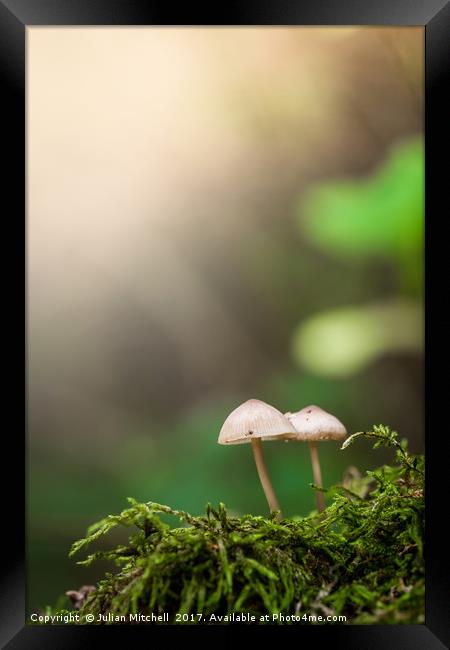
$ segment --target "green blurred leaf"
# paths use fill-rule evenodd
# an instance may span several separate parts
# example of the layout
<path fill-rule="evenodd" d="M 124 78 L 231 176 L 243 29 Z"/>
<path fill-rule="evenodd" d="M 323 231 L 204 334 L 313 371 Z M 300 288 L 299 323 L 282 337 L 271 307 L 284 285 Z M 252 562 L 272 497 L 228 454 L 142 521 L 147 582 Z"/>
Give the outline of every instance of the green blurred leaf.
<path fill-rule="evenodd" d="M 391 302 L 359 307 L 350 307 L 324 312 L 305 320 L 296 330 L 293 342 L 293 352 L 295 360 L 303 367 L 312 372 L 328 376 L 348 376 L 359 371 L 370 362 L 385 353 L 394 351 L 420 351 L 422 347 L 422 312 L 419 304 L 404 300 L 396 300 Z"/>
<path fill-rule="evenodd" d="M 310 189 L 300 205 L 300 226 L 305 236 L 322 249 L 341 255 L 364 257 L 375 254 L 388 255 L 405 253 L 420 250 L 423 242 L 424 210 L 424 158 L 423 141 L 421 137 L 402 143 L 392 150 L 382 165 L 370 176 L 362 180 L 344 180 L 320 184 Z"/>

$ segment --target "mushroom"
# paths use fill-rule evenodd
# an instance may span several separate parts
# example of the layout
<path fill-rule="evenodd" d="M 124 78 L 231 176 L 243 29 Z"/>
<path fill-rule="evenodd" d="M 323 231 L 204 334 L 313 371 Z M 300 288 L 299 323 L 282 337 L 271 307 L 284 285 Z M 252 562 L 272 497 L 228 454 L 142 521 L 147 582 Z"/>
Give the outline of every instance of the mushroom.
<path fill-rule="evenodd" d="M 70 590 L 65 592 L 71 601 L 74 609 L 79 610 L 82 608 L 88 597 L 94 590 L 95 592 L 95 587 L 91 585 L 85 585 L 76 590 Z"/>
<path fill-rule="evenodd" d="M 299 441 L 306 441 L 309 443 L 313 473 L 314 482 L 318 487 L 322 487 L 322 481 L 319 457 L 316 441 L 323 440 L 341 440 L 346 437 L 347 433 L 343 424 L 334 416 L 315 405 L 310 405 L 295 413 L 287 413 L 285 414 L 295 428 L 297 432 L 295 439 Z M 322 512 L 325 506 L 324 501 L 324 496 L 321 491 L 317 491 L 316 495 L 318 511 Z"/>
<path fill-rule="evenodd" d="M 278 410 L 266 403 L 257 399 L 250 399 L 234 410 L 226 419 L 219 434 L 218 443 L 225 445 L 251 443 L 256 466 L 261 483 L 264 492 L 271 512 L 280 511 L 281 517 L 281 510 L 267 471 L 262 448 L 262 440 L 272 441 L 296 437 L 296 430 L 287 418 Z"/>

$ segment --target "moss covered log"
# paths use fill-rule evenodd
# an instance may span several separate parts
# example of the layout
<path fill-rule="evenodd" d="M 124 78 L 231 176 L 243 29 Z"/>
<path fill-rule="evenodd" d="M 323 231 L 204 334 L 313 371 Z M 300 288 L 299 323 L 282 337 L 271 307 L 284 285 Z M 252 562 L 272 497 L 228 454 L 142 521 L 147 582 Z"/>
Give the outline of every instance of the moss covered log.
<path fill-rule="evenodd" d="M 257 622 L 277 622 L 273 615 L 282 613 L 278 622 L 285 624 L 289 615 L 296 616 L 295 622 L 336 623 L 336 616 L 346 616 L 346 624 L 408 624 L 424 622 L 424 576 L 423 551 L 424 499 L 423 495 L 424 457 L 409 455 L 405 441 L 387 427 L 379 425 L 368 432 L 354 434 L 343 444 L 344 449 L 362 436 L 373 438 L 376 447 L 384 445 L 392 448 L 395 454 L 393 466 L 385 466 L 326 490 L 330 504 L 323 514 L 277 521 L 275 514 L 269 518 L 247 515 L 240 517 L 229 516 L 223 503 L 216 508 L 208 505 L 204 516 L 195 517 L 156 503 L 139 503 L 129 498 L 130 507 L 118 515 L 111 515 L 89 528 L 86 537 L 74 543 L 70 555 L 78 554 L 118 525 L 131 529 L 128 544 L 95 552 L 78 563 L 88 565 L 100 558 L 110 560 L 116 567 L 116 571 L 106 574 L 87 597 L 79 612 L 82 624 L 85 614 L 104 615 L 113 623 L 132 614 L 166 615 L 171 623 L 211 624 L 228 622 L 222 617 L 242 613 L 255 616 Z M 161 519 L 161 514 L 173 515 L 182 521 L 182 527 L 171 527 Z M 63 615 L 70 610 L 58 610 Z"/>

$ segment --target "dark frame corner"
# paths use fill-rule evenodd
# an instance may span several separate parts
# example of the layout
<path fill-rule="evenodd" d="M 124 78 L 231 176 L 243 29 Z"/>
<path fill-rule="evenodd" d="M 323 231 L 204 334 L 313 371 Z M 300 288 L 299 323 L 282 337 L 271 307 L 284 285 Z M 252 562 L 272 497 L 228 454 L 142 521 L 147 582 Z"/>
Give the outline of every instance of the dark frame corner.
<path fill-rule="evenodd" d="M 20 363 L 24 340 L 21 335 L 26 318 L 23 292 L 25 285 L 25 57 L 26 27 L 42 25 L 376 25 L 413 25 L 425 27 L 426 110 L 425 116 L 426 140 L 427 283 L 426 304 L 428 310 L 431 280 L 429 263 L 430 219 L 448 218 L 448 208 L 444 208 L 448 165 L 435 165 L 433 160 L 445 160 L 445 149 L 450 141 L 447 122 L 450 108 L 445 92 L 450 86 L 450 0 L 323 0 L 319 3 L 312 0 L 281 0 L 271 3 L 259 3 L 255 0 L 200 9 L 200 5 L 175 6 L 144 0 L 0 0 L 0 77 L 2 82 L 3 138 L 6 143 L 3 195 L 6 199 L 11 230 L 6 248 L 14 254 L 3 274 L 19 283 L 4 282 L 4 300 L 8 305 L 8 317 L 4 320 L 9 358 L 8 399 L 20 398 L 15 414 L 24 412 L 24 381 Z M 351 626 L 284 628 L 282 633 L 316 641 L 332 634 L 334 648 L 403 648 L 437 650 L 448 646 L 450 639 L 448 621 L 449 585 L 448 543 L 439 500 L 448 495 L 445 484 L 447 456 L 427 442 L 427 541 L 426 624 L 416 626 Z M 17 503 L 25 503 L 25 445 L 24 428 L 15 415 L 8 441 L 8 464 L 15 466 L 15 486 L 6 493 L 15 496 L 4 500 L 2 520 L 9 521 L 13 546 L 7 566 L 3 566 L 2 587 L 0 591 L 0 642 L 9 648 L 57 647 L 78 648 L 99 634 L 99 628 L 65 626 L 37 627 L 25 625 L 25 573 L 24 515 L 17 512 Z M 433 423 L 431 396 L 427 395 L 427 432 Z M 437 266 L 441 275 L 445 270 L 441 261 L 449 255 L 444 249 L 442 257 L 437 255 Z M 180 632 L 180 628 L 167 628 L 155 630 L 171 636 Z M 427 377 L 430 366 L 429 352 L 432 347 L 427 326 Z M 132 632 L 141 635 L 150 631 L 138 625 Z M 115 629 L 114 633 L 120 635 L 131 628 Z M 222 627 L 220 633 L 228 635 L 232 630 Z M 202 628 L 206 635 L 213 633 L 213 628 Z M 183 634 L 190 634 L 193 628 L 183 628 Z M 440 322 L 432 334 L 439 334 Z M 8 345 L 18 337 L 17 345 Z"/>

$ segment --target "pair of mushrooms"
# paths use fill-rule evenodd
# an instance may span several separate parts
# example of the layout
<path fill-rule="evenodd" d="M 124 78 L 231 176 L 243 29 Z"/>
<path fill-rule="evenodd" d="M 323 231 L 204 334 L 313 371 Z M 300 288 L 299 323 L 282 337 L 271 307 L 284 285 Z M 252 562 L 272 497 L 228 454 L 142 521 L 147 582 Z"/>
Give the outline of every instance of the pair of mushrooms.
<path fill-rule="evenodd" d="M 264 402 L 256 399 L 250 399 L 234 410 L 227 418 L 222 426 L 218 440 L 218 444 L 229 445 L 234 444 L 251 443 L 258 474 L 271 512 L 279 511 L 281 517 L 281 510 L 268 473 L 263 454 L 262 441 L 287 440 L 308 441 L 310 449 L 314 481 L 318 487 L 322 487 L 321 471 L 317 446 L 317 440 L 342 440 L 347 434 L 345 427 L 337 418 L 316 406 L 308 406 L 297 412 L 283 414 L 275 408 Z M 317 490 L 316 495 L 318 512 L 322 512 L 325 506 L 323 493 Z"/>

